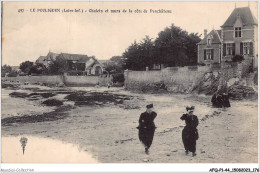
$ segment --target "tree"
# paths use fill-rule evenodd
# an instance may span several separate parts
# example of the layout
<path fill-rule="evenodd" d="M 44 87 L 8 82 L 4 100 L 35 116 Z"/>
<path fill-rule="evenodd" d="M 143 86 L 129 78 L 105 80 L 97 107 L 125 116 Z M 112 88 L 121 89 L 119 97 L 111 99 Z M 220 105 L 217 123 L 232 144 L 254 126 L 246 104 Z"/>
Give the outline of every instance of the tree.
<path fill-rule="evenodd" d="M 135 70 L 143 70 L 147 67 L 151 67 L 153 64 L 155 60 L 156 55 L 155 52 L 154 42 L 152 40 L 149 36 L 145 36 L 145 38 L 139 43 L 134 42 L 133 44 L 129 46 L 127 50 L 123 53 L 123 57 L 126 59 L 126 63 L 125 68 Z"/>
<path fill-rule="evenodd" d="M 58 75 L 63 74 L 63 73 L 68 71 L 69 67 L 69 65 L 66 59 L 59 57 L 57 57 L 56 60 L 53 61 L 49 66 L 49 73 L 54 75 Z"/>
<path fill-rule="evenodd" d="M 48 73 L 48 69 L 45 67 L 46 66 L 41 63 L 36 63 L 38 64 L 33 65 L 30 70 L 29 73 L 30 75 L 31 73 L 38 74 L 47 74 Z"/>
<path fill-rule="evenodd" d="M 112 56 L 114 57 L 110 58 L 110 60 L 107 64 L 106 63 L 104 67 L 106 71 L 108 71 L 110 73 L 122 73 L 124 70 L 124 64 L 125 64 L 124 60 L 122 56 Z"/>
<path fill-rule="evenodd" d="M 1 69 L 1 76 L 4 77 L 5 77 L 7 73 L 11 73 L 12 72 L 12 68 L 8 65 L 7 66 L 6 64 L 2 66 Z"/>
<path fill-rule="evenodd" d="M 172 66 L 196 65 L 197 55 L 197 46 L 196 44 L 201 40 L 199 35 L 197 34 L 199 33 L 194 33 L 188 34 L 188 32 L 183 30 L 179 27 L 178 27 L 173 24 L 169 27 L 165 28 L 165 30 L 160 32 L 158 35 L 157 39 L 155 40 L 155 44 L 160 50 L 160 61 L 161 63 L 165 63 L 171 66 Z"/>
<path fill-rule="evenodd" d="M 197 43 L 201 41 L 200 37 L 202 36 L 197 33 L 190 33 L 186 44 L 187 50 L 187 55 L 189 63 L 189 65 L 196 65 L 197 63 L 197 58 L 198 54 Z"/>
<path fill-rule="evenodd" d="M 29 73 L 33 65 L 33 62 L 27 61 L 23 62 L 20 64 L 20 67 L 21 71 L 27 74 Z"/>
<path fill-rule="evenodd" d="M 129 46 L 122 56 L 126 59 L 126 64 L 124 68 L 135 70 L 143 70 L 147 67 L 151 68 L 155 64 L 165 64 L 169 66 L 180 66 L 193 65 L 197 64 L 197 44 L 201 39 L 198 33 L 194 33 L 188 34 L 188 32 L 183 30 L 179 27 L 178 27 L 173 24 L 169 27 L 167 27 L 162 31 L 158 33 L 158 37 L 153 41 L 149 36 L 145 36 L 145 38 L 139 43 L 135 42 Z"/>

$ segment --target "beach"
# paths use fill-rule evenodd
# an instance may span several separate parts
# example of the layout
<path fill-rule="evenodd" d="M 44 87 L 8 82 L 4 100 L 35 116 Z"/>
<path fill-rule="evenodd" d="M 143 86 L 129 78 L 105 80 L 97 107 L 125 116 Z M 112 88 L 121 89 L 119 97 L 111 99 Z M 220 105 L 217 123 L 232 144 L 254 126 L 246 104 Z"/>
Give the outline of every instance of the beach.
<path fill-rule="evenodd" d="M 88 88 L 80 87 L 56 88 L 33 86 L 21 86 L 18 91 L 11 88 L 2 89 L 2 151 L 6 150 L 11 147 L 8 143 L 17 141 L 17 145 L 20 145 L 19 139 L 22 137 L 28 138 L 28 145 L 23 156 L 35 153 L 36 157 L 40 157 L 38 153 L 31 150 L 41 143 L 55 142 L 76 147 L 70 151 L 66 150 L 66 156 L 56 160 L 59 163 L 91 163 L 95 162 L 104 163 L 141 163 L 145 162 L 152 163 L 258 163 L 258 116 L 257 111 L 258 105 L 256 100 L 231 101 L 231 108 L 213 108 L 210 101 L 211 97 L 203 95 L 182 94 L 142 94 L 126 91 L 122 88 Z M 198 116 L 199 122 L 198 128 L 199 134 L 199 138 L 197 142 L 197 156 L 192 158 L 191 153 L 186 157 L 181 136 L 182 130 L 186 123 L 180 120 L 181 115 L 186 112 L 185 107 L 188 105 L 195 105 L 195 110 L 194 114 Z M 137 127 L 140 114 L 145 111 L 145 106 L 150 103 L 154 103 L 154 111 L 158 114 L 155 120 L 156 128 L 153 144 L 150 149 L 150 155 L 146 155 L 143 147 L 138 138 L 138 132 Z M 2 156 L 2 162 L 19 162 L 15 157 L 15 152 L 6 153 L 3 151 Z M 63 106 L 46 106 L 41 103 L 48 99 L 56 99 L 63 102 Z M 42 92 L 47 93 L 53 93 L 54 96 L 47 98 L 38 98 L 33 101 L 32 96 Z M 31 95 L 24 98 L 10 97 L 11 92 L 24 92 Z M 76 94 L 82 95 L 95 100 L 77 100 L 79 97 L 71 97 Z M 63 145 L 51 145 L 50 154 L 55 154 L 54 150 Z M 87 157 L 81 157 L 83 152 L 93 160 L 88 160 Z M 32 142 L 34 146 L 29 146 L 30 140 Z M 105 101 L 97 100 L 103 97 Z M 32 116 L 34 121 L 29 121 Z M 29 162 L 28 157 L 24 161 Z M 79 157 L 75 156 L 78 152 Z M 37 139 L 39 142 L 33 142 Z"/>

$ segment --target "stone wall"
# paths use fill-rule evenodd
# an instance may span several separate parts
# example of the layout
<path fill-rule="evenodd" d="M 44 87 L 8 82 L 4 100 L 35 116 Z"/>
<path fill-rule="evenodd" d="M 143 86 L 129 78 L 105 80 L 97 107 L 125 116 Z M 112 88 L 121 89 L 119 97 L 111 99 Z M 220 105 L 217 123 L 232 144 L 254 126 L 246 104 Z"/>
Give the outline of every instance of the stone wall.
<path fill-rule="evenodd" d="M 76 76 L 58 75 L 54 75 L 52 76 L 26 76 L 10 77 L 6 77 L 2 78 L 2 81 L 11 81 L 9 82 L 24 84 L 24 83 L 33 84 L 45 84 L 49 85 L 64 84 L 67 86 L 94 86 L 98 84 L 98 82 L 101 86 L 105 86 L 108 84 L 106 83 L 112 80 L 108 77 L 94 76 Z"/>
<path fill-rule="evenodd" d="M 9 77 L 3 77 L 2 80 L 5 80 L 17 83 L 23 83 L 21 84 L 25 83 L 34 84 L 41 83 L 54 84 L 58 84 L 63 83 L 63 76 L 58 75 L 54 75 L 52 76 L 25 76 Z"/>
<path fill-rule="evenodd" d="M 125 88 L 129 90 L 141 91 L 146 92 L 144 91 L 149 91 L 153 89 L 157 90 L 162 89 L 166 89 L 171 92 L 189 93 L 196 84 L 197 86 L 197 82 L 204 76 L 205 72 L 209 70 L 207 67 L 174 67 L 170 67 L 164 69 L 160 71 L 125 71 Z"/>

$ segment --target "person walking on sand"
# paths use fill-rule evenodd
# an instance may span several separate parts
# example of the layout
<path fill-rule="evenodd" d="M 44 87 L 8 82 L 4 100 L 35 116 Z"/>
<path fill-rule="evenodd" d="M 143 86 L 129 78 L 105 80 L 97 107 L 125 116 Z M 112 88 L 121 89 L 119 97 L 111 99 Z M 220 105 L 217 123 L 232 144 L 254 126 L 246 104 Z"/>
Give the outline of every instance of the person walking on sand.
<path fill-rule="evenodd" d="M 153 104 L 150 104 L 146 106 L 146 112 L 145 112 L 140 115 L 139 122 L 139 126 L 137 127 L 139 130 L 139 134 L 138 132 L 139 138 L 139 139 L 143 144 L 145 147 L 145 153 L 148 154 L 149 154 L 149 149 L 153 141 L 154 134 L 155 130 L 156 127 L 154 123 L 154 119 L 156 118 L 157 114 L 157 113 L 153 111 Z"/>
<path fill-rule="evenodd" d="M 193 157 L 196 156 L 196 139 L 197 141 L 199 137 L 197 128 L 198 124 L 198 120 L 197 116 L 193 114 L 195 108 L 194 106 L 188 107 L 187 105 L 186 110 L 188 113 L 182 115 L 180 119 L 183 120 L 185 120 L 186 125 L 183 130 L 182 133 L 182 138 L 185 150 L 186 155 L 188 155 L 189 152 L 192 152 L 192 155 Z"/>

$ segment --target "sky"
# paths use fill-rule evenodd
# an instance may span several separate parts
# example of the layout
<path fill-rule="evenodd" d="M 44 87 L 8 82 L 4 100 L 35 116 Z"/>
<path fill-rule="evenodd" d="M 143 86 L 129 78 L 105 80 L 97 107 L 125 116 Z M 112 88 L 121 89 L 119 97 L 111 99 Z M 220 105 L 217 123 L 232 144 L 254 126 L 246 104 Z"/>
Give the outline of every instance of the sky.
<path fill-rule="evenodd" d="M 2 65 L 18 66 L 23 62 L 28 60 L 33 62 L 40 56 L 46 56 L 49 51 L 57 53 L 61 53 L 84 54 L 90 56 L 94 56 L 100 60 L 110 59 L 113 56 L 121 55 L 136 39 L 137 43 L 147 35 L 155 39 L 160 31 L 173 24 L 180 27 L 190 33 L 193 32 L 203 34 L 203 30 L 219 29 L 234 9 L 235 7 L 246 7 L 249 5 L 255 17 L 257 18 L 257 2 L 251 1 L 249 3 L 244 1 L 230 2 L 168 2 L 91 2 L 4 2 L 3 7 L 2 32 Z M 75 9 L 81 9 L 88 11 L 83 13 L 71 12 L 61 13 L 63 12 L 37 12 L 40 9 L 58 9 L 62 10 Z M 172 13 L 149 13 L 149 9 L 156 10 L 163 9 L 172 11 Z M 121 13 L 105 13 L 106 9 L 111 10 L 120 10 Z M 96 10 L 103 10 L 103 13 L 93 12 L 89 13 L 89 9 Z M 134 13 L 122 13 L 122 9 L 131 10 Z M 136 9 L 142 11 L 146 9 L 148 13 L 135 13 Z M 23 13 L 17 11 L 20 9 L 24 9 Z M 34 9 L 36 12 L 29 12 Z"/>

